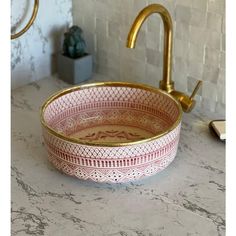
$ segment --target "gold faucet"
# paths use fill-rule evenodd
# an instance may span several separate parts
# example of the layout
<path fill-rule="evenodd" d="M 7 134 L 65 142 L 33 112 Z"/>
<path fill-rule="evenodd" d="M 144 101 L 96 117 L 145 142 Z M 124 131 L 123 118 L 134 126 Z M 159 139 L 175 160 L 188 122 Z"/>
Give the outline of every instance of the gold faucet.
<path fill-rule="evenodd" d="M 172 68 L 172 56 L 173 34 L 173 27 L 171 17 L 169 13 L 166 8 L 159 4 L 151 4 L 143 9 L 138 15 L 135 20 L 130 30 L 127 40 L 127 48 L 134 48 L 136 43 L 137 36 L 142 25 L 148 16 L 154 13 L 159 13 L 163 21 L 164 27 L 164 45 L 163 68 L 163 79 L 161 80 L 159 85 L 160 89 L 165 90 L 177 99 L 180 103 L 184 112 L 190 112 L 194 108 L 196 101 L 193 99 L 200 87 L 203 82 L 199 80 L 191 96 L 188 96 L 182 92 L 174 90 L 174 83 L 171 78 Z"/>

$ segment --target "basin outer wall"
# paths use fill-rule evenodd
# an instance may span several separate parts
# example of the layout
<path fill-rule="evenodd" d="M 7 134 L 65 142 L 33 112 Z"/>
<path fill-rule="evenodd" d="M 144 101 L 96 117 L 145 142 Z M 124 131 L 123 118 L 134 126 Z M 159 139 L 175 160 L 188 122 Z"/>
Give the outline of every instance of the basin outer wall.
<path fill-rule="evenodd" d="M 61 139 L 53 134 L 43 126 L 43 135 L 48 153 L 49 160 L 57 169 L 66 174 L 72 176 L 85 180 L 89 180 L 99 182 L 120 183 L 139 180 L 146 177 L 151 176 L 165 169 L 174 159 L 176 155 L 178 147 L 181 125 L 181 119 L 178 125 L 173 130 L 162 136 L 156 139 L 142 143 L 123 146 L 112 147 L 87 145 L 75 143 Z"/>

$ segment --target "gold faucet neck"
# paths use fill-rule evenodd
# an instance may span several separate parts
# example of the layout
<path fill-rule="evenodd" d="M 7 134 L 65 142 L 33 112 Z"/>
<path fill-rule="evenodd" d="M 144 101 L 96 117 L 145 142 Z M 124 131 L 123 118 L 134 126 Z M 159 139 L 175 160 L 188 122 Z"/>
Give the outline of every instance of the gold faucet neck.
<path fill-rule="evenodd" d="M 130 30 L 127 40 L 127 47 L 130 48 L 134 48 L 136 43 L 137 36 L 142 25 L 148 16 L 149 16 L 154 13 L 158 13 L 160 14 L 163 21 L 164 27 L 164 45 L 163 66 L 163 82 L 160 83 L 161 89 L 168 91 L 166 92 L 171 92 L 174 88 L 174 84 L 172 80 L 171 81 L 172 65 L 172 55 L 173 27 L 171 17 L 167 9 L 161 5 L 159 4 L 151 4 L 143 9 L 138 15 L 135 20 Z"/>

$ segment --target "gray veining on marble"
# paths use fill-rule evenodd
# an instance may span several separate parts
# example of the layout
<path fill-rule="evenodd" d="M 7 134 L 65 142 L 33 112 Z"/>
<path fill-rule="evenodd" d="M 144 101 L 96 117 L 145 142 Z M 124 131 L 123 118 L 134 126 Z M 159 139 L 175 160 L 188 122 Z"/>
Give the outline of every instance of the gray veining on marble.
<path fill-rule="evenodd" d="M 17 39 L 11 41 L 11 70 L 12 74 L 11 78 L 12 82 L 12 88 L 16 88 L 26 84 L 49 76 L 55 72 L 55 58 L 54 54 L 61 50 L 61 44 L 62 36 L 66 28 L 72 24 L 72 0 L 51 0 L 49 1 L 39 1 L 39 8 L 37 16 L 33 25 L 27 32 Z M 27 23 L 31 16 L 33 8 L 34 1 L 28 0 L 11 0 L 11 14 L 12 34 L 20 31 Z"/>
<path fill-rule="evenodd" d="M 170 166 L 159 174 L 145 180 L 126 184 L 99 184 L 77 180 L 60 173 L 47 161 L 47 155 L 42 137 L 39 116 L 39 109 L 43 101 L 54 92 L 69 86 L 54 77 L 38 81 L 12 91 L 12 219 L 12 235 L 23 236 L 27 235 L 72 236 L 84 235 L 137 236 L 192 236 L 197 235 L 208 236 L 225 235 L 225 144 L 214 138 L 209 131 L 208 124 L 211 119 L 221 118 L 217 114 L 195 111 L 189 114 L 184 114 L 179 147 L 177 156 Z M 95 81 L 107 79 L 97 75 L 93 77 Z"/>

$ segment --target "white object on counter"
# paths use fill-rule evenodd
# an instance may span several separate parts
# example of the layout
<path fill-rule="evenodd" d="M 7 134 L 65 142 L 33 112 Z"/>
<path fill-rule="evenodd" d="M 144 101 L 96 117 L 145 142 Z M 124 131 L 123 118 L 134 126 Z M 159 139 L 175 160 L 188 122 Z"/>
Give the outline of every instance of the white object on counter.
<path fill-rule="evenodd" d="M 214 122 L 213 120 L 211 124 L 213 128 L 221 140 L 225 140 L 226 138 L 225 123 L 226 122 L 222 120 L 222 121 L 215 120 Z"/>

